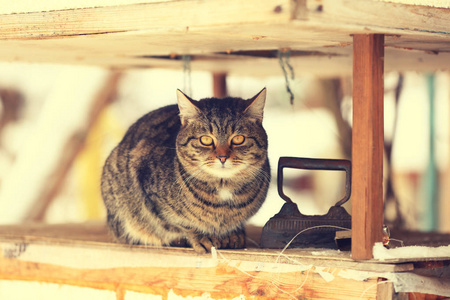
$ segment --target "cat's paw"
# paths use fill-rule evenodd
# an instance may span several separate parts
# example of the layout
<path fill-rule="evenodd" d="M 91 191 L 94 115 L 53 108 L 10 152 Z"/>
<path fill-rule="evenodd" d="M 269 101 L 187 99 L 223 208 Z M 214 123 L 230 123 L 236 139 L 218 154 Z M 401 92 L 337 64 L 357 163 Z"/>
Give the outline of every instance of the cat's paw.
<path fill-rule="evenodd" d="M 176 239 L 171 242 L 170 242 L 169 246 L 174 247 L 189 247 L 189 245 L 190 245 L 188 241 L 185 237 L 181 237 L 181 238 Z"/>
<path fill-rule="evenodd" d="M 245 231 L 240 229 L 227 235 L 220 238 L 214 236 L 202 235 L 195 235 L 190 237 L 189 241 L 192 247 L 196 253 L 200 254 L 204 254 L 210 252 L 212 247 L 214 247 L 217 249 L 239 249 L 245 247 Z"/>
<path fill-rule="evenodd" d="M 221 239 L 221 248 L 237 249 L 244 248 L 245 246 L 245 232 L 243 231 L 236 231 L 238 232 L 234 232 L 227 236 Z"/>
<path fill-rule="evenodd" d="M 200 254 L 204 254 L 210 252 L 212 247 L 219 248 L 221 248 L 221 242 L 218 238 L 214 237 L 205 236 L 201 236 L 194 239 L 190 241 L 192 247 L 196 253 Z"/>

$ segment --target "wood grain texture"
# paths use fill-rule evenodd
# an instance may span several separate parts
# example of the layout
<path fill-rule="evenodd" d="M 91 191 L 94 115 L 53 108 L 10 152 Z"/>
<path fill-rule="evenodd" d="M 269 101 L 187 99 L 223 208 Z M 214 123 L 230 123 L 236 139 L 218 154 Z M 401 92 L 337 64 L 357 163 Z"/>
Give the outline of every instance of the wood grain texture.
<path fill-rule="evenodd" d="M 200 296 L 205 292 L 210 293 L 212 298 L 229 299 L 241 296 L 249 297 L 278 298 L 351 299 L 374 299 L 377 291 L 376 285 L 378 273 L 374 273 L 374 277 L 366 281 L 347 279 L 338 275 L 341 269 L 330 266 L 321 268 L 312 266 L 300 260 L 288 262 L 276 260 L 276 256 L 269 256 L 270 262 L 247 260 L 254 255 L 241 255 L 240 258 L 232 257 L 230 251 L 220 251 L 216 257 L 209 255 L 198 256 L 192 251 L 180 249 L 172 251 L 168 249 L 130 247 L 124 246 L 115 248 L 114 244 L 103 245 L 99 243 L 64 243 L 61 239 L 58 243 L 52 242 L 40 243 L 36 241 L 21 242 L 16 240 L 10 242 L 0 241 L 0 280 L 19 280 L 55 283 L 115 291 L 119 294 L 126 294 L 126 290 L 164 296 L 172 289 L 177 295 L 190 296 Z M 332 279 L 328 283 L 320 272 L 328 274 Z"/>
<path fill-rule="evenodd" d="M 94 222 L 79 224 L 56 224 L 52 225 L 38 224 L 0 226 L 0 243 L 4 249 L 17 248 L 13 245 L 36 245 L 34 252 L 36 259 L 41 261 L 46 259 L 46 253 L 53 251 L 59 252 L 61 257 L 66 256 L 69 263 L 73 253 L 71 249 L 88 248 L 93 253 L 109 253 L 110 257 L 112 252 L 124 257 L 133 253 L 144 253 L 149 257 L 166 253 L 174 256 L 196 256 L 191 248 L 163 248 L 139 246 L 135 246 L 113 243 L 104 223 Z M 228 259 L 266 263 L 272 263 L 276 261 L 285 264 L 300 262 L 304 265 L 312 265 L 320 267 L 330 267 L 344 269 L 349 268 L 355 270 L 383 272 L 401 272 L 413 270 L 412 262 L 421 260 L 412 260 L 392 259 L 381 262 L 375 260 L 367 261 L 353 261 L 348 251 L 323 250 L 319 249 L 287 249 L 280 257 L 280 250 L 274 249 L 266 249 L 251 248 L 236 250 L 220 250 Z M 249 226 L 246 230 L 252 240 L 258 240 L 262 229 Z M 249 240 L 248 245 L 252 245 Z"/>
<path fill-rule="evenodd" d="M 261 1 L 217 0 L 208 1 L 184 0 L 102 7 L 0 15 L 0 60 L 94 65 L 117 68 L 137 68 L 158 67 L 182 69 L 182 64 L 178 59 L 169 59 L 172 54 L 189 54 L 193 56 L 192 69 L 222 73 L 263 76 L 268 75 L 282 75 L 276 57 L 260 57 L 236 55 L 237 51 L 290 49 L 300 51 L 298 55 L 290 57 L 297 74 L 312 74 L 322 76 L 351 75 L 352 39 L 349 33 L 386 33 L 386 70 L 407 70 L 430 71 L 450 68 L 450 34 L 448 28 L 449 11 L 445 9 L 377 1 L 324 0 L 319 3 L 315 1 L 265 0 Z"/>
<path fill-rule="evenodd" d="M 197 255 L 192 249 L 182 248 L 165 248 L 122 245 L 109 242 L 104 224 L 100 223 L 81 224 L 0 226 L 0 280 L 16 280 L 38 282 L 46 282 L 114 291 L 120 297 L 131 291 L 147 294 L 160 295 L 165 299 L 169 292 L 184 296 L 201 296 L 205 292 L 210 294 L 212 298 L 229 299 L 241 296 L 268 298 L 345 299 L 372 299 L 390 291 L 389 284 L 384 288 L 378 283 L 383 273 L 391 272 L 406 272 L 414 270 L 415 266 L 400 259 L 396 262 L 354 261 L 347 252 L 315 249 L 288 249 L 280 256 L 280 250 L 264 249 L 220 250 L 215 254 Z M 364 281 L 353 280 L 359 276 L 366 278 L 368 273 L 370 278 Z M 432 266 L 443 266 L 446 262 L 437 262 Z M 258 232 L 253 228 L 248 232 Z M 429 261 L 423 265 L 430 266 Z"/>
<path fill-rule="evenodd" d="M 157 295 L 166 295 L 172 289 L 177 295 L 188 296 L 200 296 L 206 292 L 211 294 L 212 299 L 231 299 L 239 296 L 286 299 L 298 298 L 303 299 L 375 299 L 377 290 L 376 283 L 376 278 L 365 281 L 350 280 L 338 277 L 331 282 L 327 282 L 313 270 L 309 271 L 285 272 L 280 273 L 259 271 L 246 271 L 241 268 L 238 261 L 235 265 L 220 261 L 215 267 L 204 268 L 186 267 L 148 267 L 136 268 L 84 269 L 63 267 L 50 264 L 24 262 L 12 259 L 0 259 L 0 279 L 7 280 L 24 280 L 42 282 L 48 282 L 116 291 L 132 291 Z"/>
<path fill-rule="evenodd" d="M 213 73 L 213 96 L 218 98 L 222 98 L 228 96 L 226 79 L 227 75 L 226 73 Z"/>
<path fill-rule="evenodd" d="M 361 35 L 354 35 L 353 56 L 353 120 L 352 153 L 352 258 L 357 260 L 364 259 L 372 259 L 373 244 L 382 241 L 383 211 L 383 190 L 382 186 L 383 166 L 383 150 L 384 132 L 383 119 L 384 83 L 384 35 L 379 34 Z"/>
<path fill-rule="evenodd" d="M 13 1 L 4 2 L 0 8 L 0 14 L 37 12 L 61 10 L 99 7 L 123 5 L 129 4 L 142 3 L 162 2 L 177 1 L 175 0 L 91 0 L 89 1 L 85 0 L 65 2 L 47 0 L 31 2 L 27 0 L 17 0 Z M 379 1 L 418 5 L 439 7 L 446 8 L 450 8 L 450 3 L 446 3 L 445 1 L 433 0 L 376 0 Z M 301 3 L 306 3 L 306 0 L 296 1 L 294 2 Z"/>
<path fill-rule="evenodd" d="M 185 34 L 192 28 L 211 27 L 232 24 L 243 24 L 277 22 L 289 19 L 289 1 L 282 1 L 283 9 L 274 12 L 275 7 L 280 6 L 280 1 L 275 0 L 266 0 L 258 1 L 259 5 L 255 5 L 256 1 L 216 0 L 212 1 L 190 0 L 183 1 L 174 1 L 104 7 L 100 7 L 42 12 L 35 12 L 24 14 L 2 15 L 3 22 L 0 33 L 1 39 L 40 39 L 66 37 L 81 35 L 93 35 L 113 33 L 138 31 L 169 32 L 174 31 Z"/>

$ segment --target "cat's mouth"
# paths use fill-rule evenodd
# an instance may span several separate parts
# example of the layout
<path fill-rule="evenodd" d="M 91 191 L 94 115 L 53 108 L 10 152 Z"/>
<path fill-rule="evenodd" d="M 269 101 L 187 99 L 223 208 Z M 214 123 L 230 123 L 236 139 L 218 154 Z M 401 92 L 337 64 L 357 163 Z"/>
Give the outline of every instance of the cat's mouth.
<path fill-rule="evenodd" d="M 230 162 L 228 162 L 222 163 L 218 161 L 215 163 L 208 164 L 203 167 L 203 170 L 209 174 L 219 178 L 230 178 L 235 176 L 239 173 L 244 169 L 245 169 L 245 165 L 241 164 L 234 164 Z"/>

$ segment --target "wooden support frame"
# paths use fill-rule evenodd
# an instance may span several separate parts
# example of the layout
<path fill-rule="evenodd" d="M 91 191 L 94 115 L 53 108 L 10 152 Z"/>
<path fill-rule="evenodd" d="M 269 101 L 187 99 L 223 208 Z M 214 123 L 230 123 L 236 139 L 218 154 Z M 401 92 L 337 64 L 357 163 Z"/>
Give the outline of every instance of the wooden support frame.
<path fill-rule="evenodd" d="M 373 244 L 382 241 L 383 211 L 383 191 L 382 187 L 383 171 L 383 142 L 384 138 L 383 113 L 384 79 L 383 75 L 384 69 L 384 34 L 358 34 L 353 36 L 353 118 L 352 153 L 352 258 L 358 260 L 373 258 Z"/>
<path fill-rule="evenodd" d="M 226 80 L 227 74 L 225 73 L 213 73 L 213 93 L 214 97 L 221 98 L 225 97 L 228 95 L 227 88 Z"/>

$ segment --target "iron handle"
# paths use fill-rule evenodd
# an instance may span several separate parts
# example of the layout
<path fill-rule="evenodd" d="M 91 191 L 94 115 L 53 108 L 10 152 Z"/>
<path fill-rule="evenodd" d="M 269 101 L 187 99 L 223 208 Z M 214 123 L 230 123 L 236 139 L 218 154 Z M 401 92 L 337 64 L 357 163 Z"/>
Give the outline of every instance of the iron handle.
<path fill-rule="evenodd" d="M 308 170 L 340 170 L 346 172 L 346 178 L 345 193 L 344 197 L 335 204 L 335 206 L 341 206 L 349 200 L 351 193 L 351 163 L 349 160 L 331 159 L 317 159 L 294 157 L 280 157 L 278 164 L 278 171 L 277 180 L 278 192 L 280 196 L 284 200 L 289 203 L 293 203 L 291 199 L 283 193 L 283 168 L 307 169 Z"/>

